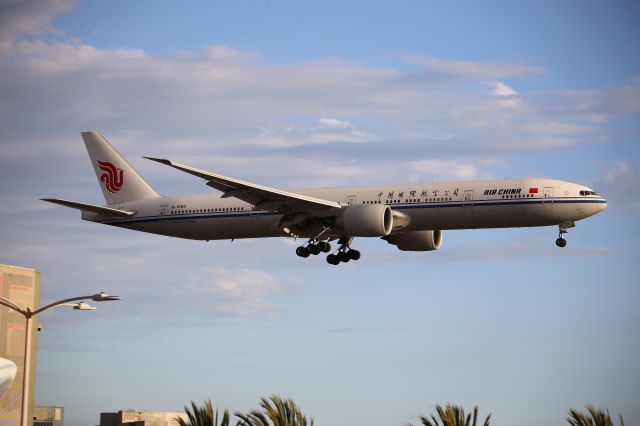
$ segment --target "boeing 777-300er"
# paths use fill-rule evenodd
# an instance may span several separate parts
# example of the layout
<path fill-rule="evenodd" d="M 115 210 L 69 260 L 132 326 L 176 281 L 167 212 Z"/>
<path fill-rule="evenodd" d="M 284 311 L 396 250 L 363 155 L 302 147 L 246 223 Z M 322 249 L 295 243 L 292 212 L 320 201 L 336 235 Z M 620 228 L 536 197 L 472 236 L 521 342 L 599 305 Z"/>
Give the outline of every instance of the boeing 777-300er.
<path fill-rule="evenodd" d="M 359 259 L 360 252 L 350 247 L 354 237 L 378 237 L 404 251 L 427 251 L 440 249 L 443 230 L 461 229 L 558 226 L 559 234 L 556 243 L 560 248 L 566 245 L 564 235 L 577 221 L 594 215 L 607 207 L 607 201 L 591 189 L 571 182 L 539 178 L 400 184 L 371 186 L 281 190 L 194 168 L 166 159 L 143 157 L 199 177 L 221 194 L 160 196 L 99 133 L 94 131 L 81 133 L 104 195 L 107 207 L 59 199 L 42 199 L 49 202 L 80 210 L 84 220 L 151 233 L 197 240 L 211 240 L 272 237 L 299 237 L 309 241 L 296 248 L 296 254 L 303 258 L 332 251 L 330 242 L 337 241 L 338 248 L 325 259 L 332 265 Z"/>

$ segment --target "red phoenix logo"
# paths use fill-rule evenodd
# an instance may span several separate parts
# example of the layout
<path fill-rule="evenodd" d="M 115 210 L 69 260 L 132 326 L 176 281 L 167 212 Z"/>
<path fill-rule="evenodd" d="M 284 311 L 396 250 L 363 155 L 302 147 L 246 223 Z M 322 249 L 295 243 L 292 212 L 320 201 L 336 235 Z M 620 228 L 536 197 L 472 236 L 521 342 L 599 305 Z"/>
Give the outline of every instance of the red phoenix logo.
<path fill-rule="evenodd" d="M 122 188 L 123 184 L 123 170 L 115 167 L 112 163 L 106 162 L 98 161 L 99 167 L 102 171 L 107 172 L 100 175 L 100 180 L 105 183 L 107 190 L 112 193 L 116 193 Z"/>

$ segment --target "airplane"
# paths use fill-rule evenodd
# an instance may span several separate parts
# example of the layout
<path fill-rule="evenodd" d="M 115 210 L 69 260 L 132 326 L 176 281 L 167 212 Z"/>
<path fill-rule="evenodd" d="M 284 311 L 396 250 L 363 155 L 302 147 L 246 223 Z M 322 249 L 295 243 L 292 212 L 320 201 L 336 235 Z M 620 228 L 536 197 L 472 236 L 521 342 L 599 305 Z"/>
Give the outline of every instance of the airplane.
<path fill-rule="evenodd" d="M 281 190 L 198 169 L 162 158 L 142 157 L 198 177 L 220 194 L 160 196 L 109 143 L 99 132 L 91 131 L 81 133 L 107 205 L 101 206 L 60 199 L 43 198 L 48 202 L 79 210 L 83 220 L 144 232 L 194 240 L 230 240 L 246 238 L 282 237 L 304 238 L 308 241 L 296 248 L 296 254 L 303 258 L 327 252 L 326 262 L 333 265 L 360 259 L 361 252 L 351 247 L 355 237 L 373 237 L 381 239 L 403 251 L 432 251 L 441 248 L 443 230 L 464 229 L 558 226 L 557 246 L 566 247 L 564 235 L 578 221 L 594 215 L 607 208 L 607 201 L 587 186 L 564 181 L 540 178 L 397 184 L 369 186 Z M 338 249 L 332 251 L 332 241 L 337 241 Z"/>
<path fill-rule="evenodd" d="M 0 399 L 6 394 L 14 380 L 16 376 L 17 372 L 17 366 L 13 361 L 0 357 Z"/>

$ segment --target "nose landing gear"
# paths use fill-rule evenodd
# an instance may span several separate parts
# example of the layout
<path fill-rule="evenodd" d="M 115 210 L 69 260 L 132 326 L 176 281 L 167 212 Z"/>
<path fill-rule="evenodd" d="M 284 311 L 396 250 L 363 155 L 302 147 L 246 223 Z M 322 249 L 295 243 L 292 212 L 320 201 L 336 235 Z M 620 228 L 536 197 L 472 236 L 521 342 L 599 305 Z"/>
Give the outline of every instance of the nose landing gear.
<path fill-rule="evenodd" d="M 563 234 L 562 232 L 559 234 L 559 238 L 556 239 L 556 244 L 557 246 L 562 248 L 566 246 L 567 243 L 566 238 L 565 240 L 562 236 Z"/>
<path fill-rule="evenodd" d="M 567 242 L 565 238 L 562 238 L 564 234 L 568 233 L 568 228 L 576 227 L 574 222 L 565 222 L 560 224 L 559 225 L 559 232 L 558 237 L 556 240 L 556 244 L 557 246 L 562 248 L 566 246 Z"/>

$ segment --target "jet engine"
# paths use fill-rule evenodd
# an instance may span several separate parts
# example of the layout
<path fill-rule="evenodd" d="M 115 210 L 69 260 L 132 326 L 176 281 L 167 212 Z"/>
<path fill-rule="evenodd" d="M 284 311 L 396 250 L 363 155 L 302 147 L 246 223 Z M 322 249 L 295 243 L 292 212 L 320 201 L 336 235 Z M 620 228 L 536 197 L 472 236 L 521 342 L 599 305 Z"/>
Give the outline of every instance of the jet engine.
<path fill-rule="evenodd" d="M 438 230 L 430 230 L 426 231 L 413 231 L 391 235 L 383 237 L 390 244 L 396 245 L 399 250 L 404 251 L 427 251 L 436 250 L 440 248 L 442 241 L 442 231 Z"/>
<path fill-rule="evenodd" d="M 354 205 L 346 208 L 343 214 L 337 218 L 337 225 L 344 230 L 347 235 L 357 237 L 381 237 L 389 235 L 393 227 L 393 213 L 390 207 L 386 205 Z"/>

